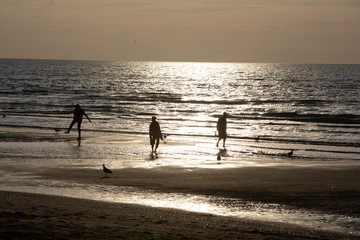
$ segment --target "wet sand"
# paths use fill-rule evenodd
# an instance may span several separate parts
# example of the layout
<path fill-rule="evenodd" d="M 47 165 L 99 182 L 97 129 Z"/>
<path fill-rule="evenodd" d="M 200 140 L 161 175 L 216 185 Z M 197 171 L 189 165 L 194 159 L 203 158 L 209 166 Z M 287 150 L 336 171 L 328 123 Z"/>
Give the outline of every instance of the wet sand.
<path fill-rule="evenodd" d="M 231 217 L 226 217 L 167 209 L 117 203 L 111 203 L 62 197 L 20 193 L 0 192 L 1 210 L 0 239 L 30 239 L 34 237 L 44 239 L 189 239 L 360 239 L 360 236 L 356 236 L 345 233 L 337 233 L 329 231 L 323 231 L 275 222 L 258 221 Z M 238 198 L 256 202 L 279 203 L 298 209 L 302 209 L 347 215 L 356 217 L 360 217 L 359 169 L 328 168 L 324 169 L 302 168 L 286 168 L 250 167 L 239 169 L 225 169 L 221 170 L 165 168 L 153 169 L 113 169 L 113 174 L 105 178 L 101 169 L 73 169 L 63 168 L 57 169 L 41 168 L 36 172 L 46 179 L 58 179 L 87 184 L 96 184 L 116 186 L 134 186 L 141 189 L 150 189 L 158 192 L 187 193 Z"/>
<path fill-rule="evenodd" d="M 313 230 L 292 225 L 249 220 L 227 217 L 223 217 L 206 214 L 191 213 L 177 210 L 154 208 L 135 205 L 113 203 L 33 194 L 9 192 L 0 192 L 0 199 L 1 203 L 0 210 L 0 239 L 269 239 L 287 240 L 292 239 L 335 239 L 359 239 L 359 238 L 345 234 Z"/>
<path fill-rule="evenodd" d="M 70 169 L 66 168 L 54 169 L 39 169 L 38 172 L 43 178 L 61 180 L 70 180 L 74 182 L 86 184 L 96 184 L 118 186 L 134 186 L 141 189 L 154 190 L 158 192 L 187 193 L 230 198 L 236 198 L 256 202 L 284 204 L 291 207 L 323 212 L 330 214 L 337 214 L 360 217 L 360 167 L 348 167 L 323 167 L 255 167 L 212 169 L 163 167 L 147 169 L 142 168 L 120 169 L 113 169 L 113 174 L 106 178 L 101 169 Z"/>
<path fill-rule="evenodd" d="M 54 196 L 0 191 L 0 239 L 164 239 L 308 239 L 360 239 L 360 237 L 344 233 L 316 230 L 295 225 L 219 216 L 167 209 L 117 203 L 112 203 Z M 338 163 L 315 166 L 300 166 L 296 164 L 284 166 L 260 166 L 233 168 L 223 168 L 169 167 L 163 166 L 148 168 L 131 168 L 113 169 L 113 174 L 105 178 L 101 168 L 97 169 L 76 168 L 75 166 L 65 167 L 10 165 L 1 167 L 2 171 L 15 172 L 29 172 L 42 179 L 50 179 L 87 184 L 94 184 L 114 186 L 132 186 L 141 189 L 170 193 L 184 193 L 242 199 L 255 202 L 283 204 L 292 208 L 338 214 L 360 218 L 360 166 Z M 58 141 L 59 137 L 51 133 L 47 135 L 20 130 L 20 131 L 7 130 L 0 138 L 7 137 L 19 144 L 31 136 L 31 141 Z M 145 144 L 134 141 L 123 142 L 123 144 Z"/>

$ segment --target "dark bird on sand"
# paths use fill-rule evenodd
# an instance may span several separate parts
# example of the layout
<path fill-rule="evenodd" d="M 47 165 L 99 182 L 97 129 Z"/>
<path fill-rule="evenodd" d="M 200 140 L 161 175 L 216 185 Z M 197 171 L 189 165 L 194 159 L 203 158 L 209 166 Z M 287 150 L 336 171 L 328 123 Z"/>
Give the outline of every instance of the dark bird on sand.
<path fill-rule="evenodd" d="M 108 174 L 112 174 L 112 171 L 106 167 L 105 166 L 103 163 L 102 167 L 103 165 L 103 170 L 105 173 L 107 177 Z"/>
<path fill-rule="evenodd" d="M 290 157 L 293 155 L 293 151 L 295 150 L 291 150 L 287 155 Z"/>

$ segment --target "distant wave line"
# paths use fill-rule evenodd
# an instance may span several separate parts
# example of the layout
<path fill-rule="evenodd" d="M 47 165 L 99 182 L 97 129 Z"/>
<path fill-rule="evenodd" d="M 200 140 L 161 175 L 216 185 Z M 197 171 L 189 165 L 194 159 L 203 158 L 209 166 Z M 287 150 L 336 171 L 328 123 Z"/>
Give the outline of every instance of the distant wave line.
<path fill-rule="evenodd" d="M 273 122 L 262 123 L 266 125 L 300 126 L 300 124 L 284 122 L 278 122 L 283 120 L 297 122 L 311 122 L 318 123 L 339 124 L 337 125 L 325 125 L 319 124 L 316 126 L 329 128 L 330 127 L 337 128 L 360 129 L 360 116 L 353 114 L 341 114 L 337 115 L 323 114 L 303 114 L 282 112 L 278 113 L 269 113 L 264 115 L 256 114 L 247 114 L 241 115 L 233 114 L 229 116 L 229 123 L 236 123 L 231 121 L 231 119 L 238 119 L 240 125 L 242 119 L 264 121 L 275 121 Z M 4 116 L 21 116 L 26 117 L 49 118 L 55 118 L 70 119 L 74 116 L 72 111 L 46 111 L 39 113 L 26 112 L 3 111 L 0 114 Z M 100 117 L 92 117 L 90 112 L 88 112 L 89 117 L 94 120 L 109 120 L 119 118 L 123 119 L 142 120 L 145 118 L 135 116 L 155 116 L 159 114 L 148 112 L 143 112 L 141 113 L 121 111 L 119 112 L 112 112 L 108 116 Z M 216 119 L 221 115 L 209 115 L 215 120 L 189 119 L 176 117 L 171 119 L 169 116 L 163 116 L 162 121 L 182 121 L 212 123 L 216 123 Z M 123 113 L 120 115 L 116 116 L 116 113 Z M 239 128 L 235 127 L 235 129 L 243 129 Z M 195 125 L 192 127 L 199 127 Z"/>
<path fill-rule="evenodd" d="M 298 149 L 301 151 L 316 152 L 325 152 L 332 153 L 349 154 L 360 154 L 360 152 L 354 151 L 343 151 L 339 150 L 333 151 L 335 150 L 329 150 L 310 148 L 306 148 L 302 149 Z M 281 150 L 285 151 L 290 149 L 288 148 L 283 148 L 267 146 L 266 147 L 262 146 L 252 145 L 244 144 L 243 146 L 260 149 L 266 149 L 277 150 Z"/>
<path fill-rule="evenodd" d="M 260 105 L 265 103 L 280 104 L 288 103 L 293 104 L 291 103 L 300 104 L 312 104 L 310 105 L 318 104 L 329 103 L 334 101 L 324 100 L 308 100 L 304 99 L 278 100 L 267 99 L 265 100 L 249 100 L 245 99 L 231 100 L 210 100 L 203 99 L 205 100 L 191 99 L 184 99 L 181 97 L 173 97 L 163 96 L 160 92 L 159 94 L 147 96 L 140 97 L 136 96 L 128 96 L 124 98 L 120 97 L 112 97 L 113 100 L 122 101 L 148 102 L 158 102 L 181 103 L 205 104 L 231 105 L 236 105 L 251 104 Z"/>
<path fill-rule="evenodd" d="M 296 112 L 278 112 L 276 113 L 266 113 L 256 116 L 250 116 L 234 115 L 230 116 L 230 118 L 248 119 L 261 120 L 285 120 L 301 122 L 327 123 L 346 124 L 360 124 L 360 116 L 355 114 L 334 114 L 336 115 L 328 114 L 300 114 Z"/>

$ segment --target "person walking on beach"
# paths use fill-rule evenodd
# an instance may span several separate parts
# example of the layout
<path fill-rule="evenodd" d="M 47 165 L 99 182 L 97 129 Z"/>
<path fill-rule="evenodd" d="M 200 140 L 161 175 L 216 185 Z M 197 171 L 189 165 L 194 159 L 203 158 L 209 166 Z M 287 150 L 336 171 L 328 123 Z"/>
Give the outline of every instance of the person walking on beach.
<path fill-rule="evenodd" d="M 154 152 L 155 154 L 157 149 L 158 148 L 160 139 L 163 140 L 163 139 L 159 123 L 156 121 L 156 117 L 152 117 L 152 121 L 149 127 L 149 131 L 150 143 L 152 151 L 152 156 Z M 155 145 L 155 149 L 154 151 L 154 147 Z"/>
<path fill-rule="evenodd" d="M 218 136 L 219 138 L 217 142 L 216 147 L 218 147 L 220 140 L 223 139 L 223 146 L 225 149 L 225 143 L 227 136 L 227 114 L 225 111 L 222 116 L 218 119 L 217 126 Z"/>
<path fill-rule="evenodd" d="M 81 125 L 84 114 L 85 116 L 89 121 L 91 124 L 91 120 L 90 119 L 84 111 L 80 106 L 81 105 L 77 104 L 76 103 L 74 111 L 73 120 L 70 125 L 68 129 L 65 133 L 67 134 L 70 133 L 71 130 L 74 124 L 77 123 L 78 133 L 78 140 L 81 140 Z"/>

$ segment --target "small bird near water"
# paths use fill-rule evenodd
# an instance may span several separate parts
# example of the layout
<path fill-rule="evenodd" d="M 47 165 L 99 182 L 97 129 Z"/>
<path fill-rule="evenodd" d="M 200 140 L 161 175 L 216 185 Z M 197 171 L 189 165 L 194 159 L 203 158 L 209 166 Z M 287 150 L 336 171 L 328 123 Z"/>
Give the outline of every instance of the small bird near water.
<path fill-rule="evenodd" d="M 291 157 L 293 155 L 293 151 L 295 150 L 291 150 L 287 155 L 289 156 L 287 157 Z"/>
<path fill-rule="evenodd" d="M 106 175 L 105 174 L 106 178 L 108 174 L 112 174 L 112 171 L 106 167 L 105 166 L 103 163 L 102 167 L 103 165 L 103 171 L 104 171 Z"/>

